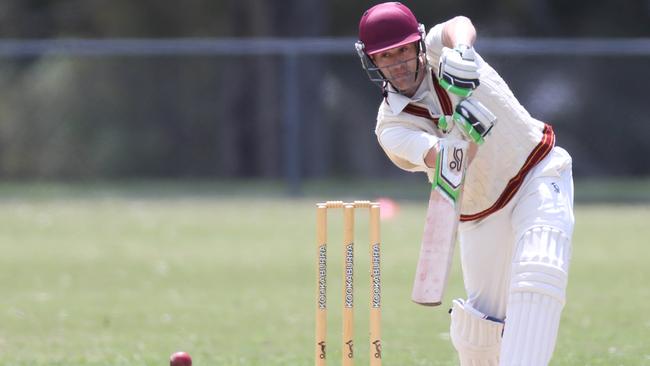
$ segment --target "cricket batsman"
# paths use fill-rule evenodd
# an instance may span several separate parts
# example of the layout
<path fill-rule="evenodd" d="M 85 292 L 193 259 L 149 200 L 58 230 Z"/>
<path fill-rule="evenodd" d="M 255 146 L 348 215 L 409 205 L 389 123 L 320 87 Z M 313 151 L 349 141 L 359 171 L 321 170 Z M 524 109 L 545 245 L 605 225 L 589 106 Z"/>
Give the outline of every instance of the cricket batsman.
<path fill-rule="evenodd" d="M 571 158 L 565 150 L 555 145 L 555 136 L 551 125 L 533 118 L 518 101 L 502 78 L 473 48 L 477 33 L 469 18 L 458 16 L 436 25 L 427 32 L 407 7 L 397 2 L 386 2 L 372 7 L 363 14 L 359 26 L 359 42 L 355 45 L 364 69 L 382 91 L 383 99 L 379 107 L 375 132 L 380 145 L 394 164 L 408 172 L 425 172 L 431 181 L 435 173 L 436 159 L 447 142 L 458 138 L 469 141 L 467 153 L 470 162 L 466 170 L 460 208 L 458 234 L 463 275 L 467 298 L 452 300 L 450 336 L 462 366 L 484 365 L 523 366 L 548 365 L 553 354 L 565 297 L 571 251 L 571 239 L 574 225 L 572 166 Z"/>

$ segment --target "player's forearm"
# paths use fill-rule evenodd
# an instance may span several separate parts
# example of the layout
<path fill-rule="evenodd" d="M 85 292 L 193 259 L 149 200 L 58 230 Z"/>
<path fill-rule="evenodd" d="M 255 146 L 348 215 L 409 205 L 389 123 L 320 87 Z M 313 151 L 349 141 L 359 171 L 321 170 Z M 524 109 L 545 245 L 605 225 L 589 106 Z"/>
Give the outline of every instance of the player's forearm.
<path fill-rule="evenodd" d="M 458 45 L 462 44 L 464 45 L 473 46 L 476 38 L 476 29 L 469 18 L 462 16 L 457 16 L 444 23 L 442 34 L 442 41 L 444 46 L 450 48 L 454 48 Z"/>
<path fill-rule="evenodd" d="M 427 165 L 430 167 L 435 167 L 435 155 L 433 155 L 433 165 L 429 165 L 429 162 L 424 161 L 433 147 L 434 148 L 439 138 L 426 132 L 402 127 L 390 127 L 383 130 L 379 136 L 379 140 L 383 148 L 390 152 L 390 153 L 408 161 L 413 164 L 419 166 Z"/>

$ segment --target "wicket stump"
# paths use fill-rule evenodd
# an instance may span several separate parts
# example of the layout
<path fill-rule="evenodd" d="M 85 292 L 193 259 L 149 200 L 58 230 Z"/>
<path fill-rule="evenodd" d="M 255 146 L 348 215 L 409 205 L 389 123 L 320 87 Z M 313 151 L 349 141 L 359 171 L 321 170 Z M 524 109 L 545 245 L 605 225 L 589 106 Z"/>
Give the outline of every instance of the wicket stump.
<path fill-rule="evenodd" d="M 342 366 L 353 366 L 354 358 L 354 293 L 353 289 L 354 279 L 354 213 L 356 208 L 369 208 L 370 214 L 369 224 L 370 258 L 370 309 L 369 332 L 370 366 L 381 366 L 381 281 L 380 258 L 380 206 L 378 202 L 362 201 L 356 201 L 348 203 L 340 201 L 329 201 L 317 204 L 317 224 L 316 228 L 317 244 L 317 286 L 315 360 L 315 366 L 326 366 L 327 306 L 327 209 L 343 208 L 344 217 L 343 226 L 343 287 Z"/>

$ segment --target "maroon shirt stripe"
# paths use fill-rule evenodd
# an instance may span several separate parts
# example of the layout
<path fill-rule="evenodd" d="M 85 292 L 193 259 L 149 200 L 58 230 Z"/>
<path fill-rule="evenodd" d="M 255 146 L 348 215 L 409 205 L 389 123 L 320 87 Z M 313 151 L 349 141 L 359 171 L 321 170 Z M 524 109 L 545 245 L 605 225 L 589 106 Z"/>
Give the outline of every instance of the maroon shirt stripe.
<path fill-rule="evenodd" d="M 441 87 L 437 81 L 436 75 L 432 72 L 434 88 L 435 90 L 443 110 L 443 114 L 448 115 L 453 115 L 453 105 L 447 92 Z"/>
<path fill-rule="evenodd" d="M 434 73 L 432 72 L 433 81 L 434 88 L 442 109 L 443 114 L 449 116 L 453 114 L 453 105 L 449 96 L 445 90 L 436 82 L 437 79 Z M 426 118 L 432 120 L 438 127 L 438 118 L 432 116 L 427 108 L 421 107 L 414 104 L 409 104 L 402 110 L 405 112 L 419 117 Z"/>

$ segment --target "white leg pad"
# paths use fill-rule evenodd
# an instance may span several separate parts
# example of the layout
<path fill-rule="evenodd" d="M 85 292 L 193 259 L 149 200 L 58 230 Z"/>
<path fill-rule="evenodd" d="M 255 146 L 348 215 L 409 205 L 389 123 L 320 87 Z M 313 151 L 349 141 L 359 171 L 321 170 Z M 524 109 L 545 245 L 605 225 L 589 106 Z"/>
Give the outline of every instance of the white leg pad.
<path fill-rule="evenodd" d="M 500 366 L 544 366 L 549 364 L 555 346 L 562 308 L 565 302 L 565 294 L 570 253 L 570 239 L 560 231 L 547 227 L 539 227 L 527 231 L 517 245 L 517 251 L 514 258 L 506 315 L 506 323 L 500 357 Z"/>
<path fill-rule="evenodd" d="M 450 334 L 452 342 L 458 353 L 461 366 L 497 366 L 499 361 L 499 354 L 503 325 L 501 321 L 488 319 L 488 317 L 472 307 L 471 305 L 464 303 L 462 299 L 453 300 L 451 314 L 451 323 Z"/>

